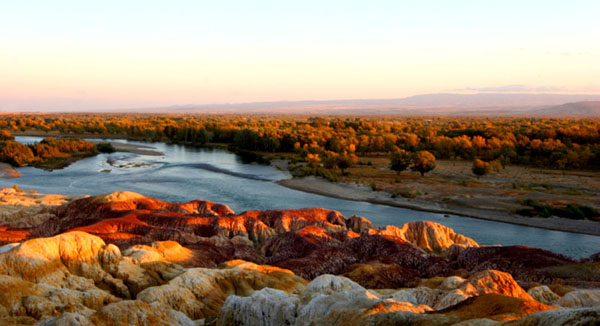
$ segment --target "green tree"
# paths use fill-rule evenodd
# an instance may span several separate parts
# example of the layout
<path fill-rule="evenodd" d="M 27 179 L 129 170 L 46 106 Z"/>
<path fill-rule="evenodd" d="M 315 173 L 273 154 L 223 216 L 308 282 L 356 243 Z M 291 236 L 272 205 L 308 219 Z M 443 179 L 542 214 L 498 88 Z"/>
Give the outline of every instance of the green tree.
<path fill-rule="evenodd" d="M 398 173 L 399 173 L 407 169 L 411 165 L 412 161 L 412 155 L 406 151 L 402 149 L 397 149 L 397 150 L 390 152 L 390 168 Z"/>
<path fill-rule="evenodd" d="M 336 162 L 337 162 L 337 166 L 341 169 L 343 175 L 345 173 L 345 169 L 350 168 L 353 164 L 357 162 L 358 159 L 356 155 L 347 153 L 345 151 L 345 153 L 338 155 Z"/>
<path fill-rule="evenodd" d="M 325 168 L 330 169 L 334 169 L 337 165 L 337 160 L 338 154 L 334 152 L 330 151 L 328 151 L 324 154 L 326 154 L 323 160 L 323 164 Z"/>
<path fill-rule="evenodd" d="M 116 152 L 116 150 L 113 145 L 109 142 L 102 142 L 104 143 L 100 143 L 96 144 L 96 148 L 99 152 L 104 153 L 112 153 Z"/>

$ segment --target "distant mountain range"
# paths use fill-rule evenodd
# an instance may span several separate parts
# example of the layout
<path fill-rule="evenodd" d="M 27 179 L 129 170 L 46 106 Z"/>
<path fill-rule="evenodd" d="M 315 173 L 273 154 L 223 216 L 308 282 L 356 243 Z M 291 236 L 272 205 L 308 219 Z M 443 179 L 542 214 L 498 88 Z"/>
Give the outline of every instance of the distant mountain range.
<path fill-rule="evenodd" d="M 515 115 L 556 116 L 600 116 L 600 95 L 533 94 L 482 93 L 478 94 L 429 94 L 393 99 L 366 99 L 344 100 L 304 101 L 286 101 L 220 104 L 197 105 L 187 105 L 164 107 L 128 109 L 115 110 L 121 112 L 147 112 L 158 113 L 162 112 L 179 113 L 234 113 L 267 114 L 279 113 L 294 114 L 345 114 L 372 115 L 376 114 L 385 115 L 475 115 L 498 116 Z"/>
<path fill-rule="evenodd" d="M 600 117 L 600 101 L 589 101 L 585 102 L 567 103 L 566 104 L 554 106 L 538 108 L 529 111 L 530 113 L 535 114 L 551 116 L 579 116 Z"/>
<path fill-rule="evenodd" d="M 117 113 L 124 112 L 163 113 L 234 114 L 303 114 L 326 115 L 403 115 L 407 116 L 426 115 L 441 115 L 462 116 L 469 115 L 492 116 L 581 116 L 600 117 L 600 94 L 577 95 L 561 94 L 490 93 L 465 94 L 442 93 L 438 94 L 425 94 L 402 98 L 384 99 L 322 100 L 260 102 L 241 103 L 176 105 L 172 106 L 109 109 L 87 109 L 83 106 L 64 110 L 55 109 L 44 112 L 98 112 Z M 0 107 L 0 114 L 9 114 L 18 112 L 18 110 L 13 111 L 6 107 Z M 34 109 L 27 109 L 26 112 L 34 112 L 43 113 Z"/>

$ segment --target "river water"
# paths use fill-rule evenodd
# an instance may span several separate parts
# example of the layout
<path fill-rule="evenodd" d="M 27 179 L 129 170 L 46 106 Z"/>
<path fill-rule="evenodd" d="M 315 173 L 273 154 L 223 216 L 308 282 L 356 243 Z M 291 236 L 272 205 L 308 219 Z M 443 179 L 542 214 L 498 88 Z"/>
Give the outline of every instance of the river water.
<path fill-rule="evenodd" d="M 145 143 L 122 140 L 112 140 L 126 143 L 152 146 L 165 156 L 151 156 L 120 152 L 100 155 L 78 161 L 66 168 L 50 172 L 30 167 L 17 168 L 23 176 L 17 179 L 0 179 L 0 187 L 9 187 L 16 183 L 23 189 L 31 188 L 43 193 L 53 193 L 71 195 L 108 193 L 118 190 L 127 190 L 166 201 L 183 202 L 198 199 L 208 200 L 227 204 L 238 213 L 247 210 L 290 209 L 312 207 L 322 207 L 338 210 L 348 218 L 354 214 L 366 217 L 379 226 L 392 225 L 401 226 L 408 221 L 427 220 L 437 222 L 452 228 L 456 231 L 472 238 L 480 244 L 522 245 L 542 248 L 576 258 L 586 257 L 600 250 L 600 237 L 595 236 L 548 230 L 464 217 L 438 214 L 360 202 L 337 199 L 301 192 L 283 187 L 273 182 L 291 176 L 268 165 L 247 164 L 237 155 L 222 149 L 209 149 L 159 143 Z M 39 141 L 41 137 L 16 137 L 17 141 L 24 143 Z"/>

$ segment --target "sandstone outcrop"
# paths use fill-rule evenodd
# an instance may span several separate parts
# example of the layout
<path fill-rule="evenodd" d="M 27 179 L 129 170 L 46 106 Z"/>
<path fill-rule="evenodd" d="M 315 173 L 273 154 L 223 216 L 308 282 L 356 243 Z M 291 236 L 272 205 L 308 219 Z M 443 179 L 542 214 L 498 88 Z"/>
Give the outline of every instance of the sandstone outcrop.
<path fill-rule="evenodd" d="M 129 192 L 120 192 L 90 197 L 73 197 L 15 193 L 12 189 L 0 194 L 0 216 L 4 216 L 0 230 L 0 324 L 81 325 L 372 325 L 406 324 L 411 325 L 516 325 L 576 324 L 580 321 L 595 321 L 600 303 L 600 265 L 592 258 L 580 262 L 540 249 L 518 246 L 481 246 L 471 239 L 433 222 L 410 222 L 401 227 L 377 227 L 364 217 L 354 216 L 348 219 L 336 211 L 319 208 L 288 210 L 248 211 L 236 214 L 226 205 L 199 200 L 186 203 L 169 203 Z"/>
<path fill-rule="evenodd" d="M 576 308 L 581 307 L 595 307 L 600 306 L 600 289 L 581 289 L 573 291 L 566 294 L 561 298 L 557 301 L 557 305 L 564 307 Z"/>
<path fill-rule="evenodd" d="M 430 253 L 442 254 L 446 250 L 455 245 L 466 248 L 471 247 L 480 247 L 475 241 L 463 235 L 455 233 L 454 230 L 440 224 L 428 221 L 419 221 L 404 224 L 401 228 L 389 225 L 379 231 L 370 231 L 371 234 L 378 234 L 386 237 L 399 238 L 416 246 Z"/>
<path fill-rule="evenodd" d="M 61 205 L 82 197 L 80 196 L 47 195 L 34 193 L 17 192 L 14 188 L 1 188 L 0 193 L 0 243 L 6 243 L 24 240 L 31 234 L 26 229 L 38 227 L 48 220 L 56 217 L 56 208 Z M 15 229 L 22 229 L 20 231 Z"/>
<path fill-rule="evenodd" d="M 152 325 L 165 326 L 196 326 L 196 324 L 182 313 L 171 310 L 160 309 L 152 305 L 147 304 L 143 302 L 127 300 L 107 305 L 102 308 L 98 311 L 86 317 L 80 314 L 74 313 L 65 313 L 58 317 L 46 320 L 38 324 L 40 326 L 61 326 L 65 325 L 74 326 L 110 326 L 117 325 L 140 326 Z"/>
<path fill-rule="evenodd" d="M 542 286 L 537 286 L 532 288 L 527 291 L 534 299 L 540 302 L 550 305 L 556 305 L 561 298 L 561 297 L 552 291 L 549 287 L 545 285 L 540 285 Z"/>
<path fill-rule="evenodd" d="M 364 324 L 385 325 L 399 323 L 422 325 L 449 325 L 481 318 L 490 318 L 494 320 L 510 320 L 522 317 L 532 313 L 556 308 L 535 301 L 516 285 L 510 276 L 497 271 L 488 271 L 463 282 L 463 290 L 471 293 L 463 296 L 451 304 L 437 309 L 431 308 L 442 303 L 448 295 L 452 295 L 452 291 L 423 288 L 404 289 L 385 295 L 366 289 L 346 278 L 330 275 L 319 276 L 309 283 L 301 294 L 297 295 L 269 289 L 258 291 L 247 297 L 230 296 L 226 301 L 217 318 L 217 325 L 347 325 Z M 521 297 L 501 295 L 515 293 Z"/>
<path fill-rule="evenodd" d="M 191 269 L 161 286 L 148 288 L 138 293 L 137 300 L 149 303 L 154 303 L 162 307 L 167 307 L 182 312 L 193 319 L 201 319 L 218 314 L 227 297 L 231 295 L 247 296 L 260 289 L 269 288 L 281 290 L 293 293 L 297 293 L 304 289 L 305 281 L 288 270 L 267 266 L 262 266 L 242 261 L 231 261 L 219 269 L 209 269 L 199 268 Z"/>

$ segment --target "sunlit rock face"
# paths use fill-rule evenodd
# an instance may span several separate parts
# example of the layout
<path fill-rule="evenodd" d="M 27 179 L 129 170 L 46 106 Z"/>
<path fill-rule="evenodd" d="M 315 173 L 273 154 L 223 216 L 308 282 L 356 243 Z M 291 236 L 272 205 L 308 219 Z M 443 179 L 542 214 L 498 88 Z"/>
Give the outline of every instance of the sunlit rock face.
<path fill-rule="evenodd" d="M 486 273 L 464 281 L 462 290 L 445 290 L 426 288 L 417 288 L 392 291 L 385 295 L 362 287 L 358 284 L 346 278 L 330 275 L 322 275 L 310 282 L 300 294 L 294 294 L 268 289 L 255 292 L 248 297 L 232 296 L 228 297 L 217 318 L 217 325 L 354 325 L 358 324 L 379 325 L 401 324 L 418 325 L 453 325 L 480 318 L 487 318 L 498 321 L 514 320 L 532 313 L 549 310 L 555 308 L 535 301 L 506 274 L 498 271 L 486 271 Z M 519 296 L 503 295 L 513 292 Z"/>
<path fill-rule="evenodd" d="M 379 231 L 371 231 L 370 234 L 378 234 L 385 237 L 398 238 L 410 243 L 415 246 L 424 250 L 429 253 L 434 253 L 441 254 L 454 245 L 456 245 L 464 248 L 469 247 L 480 247 L 475 241 L 463 235 L 455 233 L 453 230 L 440 224 L 428 221 L 420 221 L 407 223 L 403 227 L 399 228 L 394 226 L 387 226 L 383 229 Z"/>
<path fill-rule="evenodd" d="M 600 266 L 594 257 L 579 262 L 541 249 L 522 247 L 485 247 L 443 225 L 426 221 L 408 223 L 401 227 L 377 227 L 364 217 L 353 216 L 348 219 L 336 211 L 320 208 L 291 210 L 249 211 L 236 214 L 226 205 L 199 200 L 186 203 L 169 203 L 129 192 L 119 192 L 91 197 L 71 197 L 17 193 L 7 190 L 0 194 L 0 242 L 0 325 L 190 325 L 463 325 L 577 325 L 596 320 L 600 303 Z"/>
<path fill-rule="evenodd" d="M 136 298 L 141 301 L 181 311 L 192 319 L 201 319 L 218 314 L 227 297 L 232 295 L 247 296 L 260 289 L 269 288 L 294 293 L 298 293 L 304 289 L 305 280 L 295 275 L 291 271 L 274 267 L 254 264 L 242 261 L 232 261 L 225 264 L 219 269 L 208 269 L 198 268 L 190 269 L 173 279 L 164 285 L 148 288 L 139 293 Z"/>
<path fill-rule="evenodd" d="M 30 237 L 29 229 L 38 227 L 47 221 L 56 218 L 56 208 L 66 203 L 82 197 L 80 196 L 47 195 L 43 194 L 19 192 L 12 188 L 1 188 L 0 193 L 0 244 L 3 244 L 20 241 Z"/>

